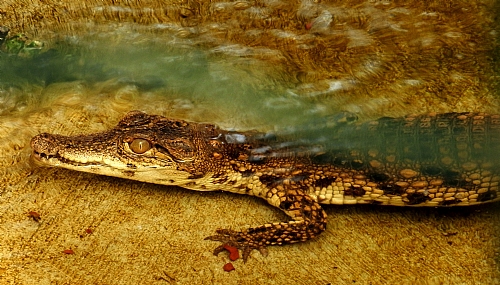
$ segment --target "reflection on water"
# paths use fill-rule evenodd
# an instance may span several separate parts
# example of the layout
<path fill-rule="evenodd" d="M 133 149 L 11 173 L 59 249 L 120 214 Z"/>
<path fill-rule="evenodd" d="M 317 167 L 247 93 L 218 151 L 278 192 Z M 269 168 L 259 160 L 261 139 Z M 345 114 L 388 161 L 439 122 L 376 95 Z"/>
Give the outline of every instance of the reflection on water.
<path fill-rule="evenodd" d="M 4 115 L 27 108 L 34 102 L 56 100 L 61 101 L 72 100 L 68 93 L 77 93 L 83 88 L 88 89 L 85 95 L 86 103 L 98 98 L 102 99 L 102 89 L 107 89 L 117 97 L 122 93 L 133 93 L 132 98 L 122 98 L 136 108 L 156 113 L 174 115 L 202 121 L 216 121 L 230 123 L 246 121 L 248 117 L 253 117 L 253 124 L 266 125 L 293 124 L 325 110 L 320 103 L 301 98 L 290 91 L 291 87 L 279 66 L 267 66 L 265 62 L 244 56 L 230 56 L 221 52 L 222 46 L 211 49 L 199 48 L 168 34 L 163 34 L 159 37 L 141 35 L 140 31 L 131 31 L 125 29 L 116 31 L 101 31 L 79 36 L 61 36 L 51 44 L 49 49 L 32 56 L 2 56 L 0 86 L 4 96 L 0 111 Z M 74 84 L 74 92 L 64 87 L 61 94 L 54 90 L 61 86 Z M 42 94 L 26 91 L 36 87 L 42 89 Z M 183 111 L 204 112 L 198 115 L 182 113 Z M 99 85 L 100 90 L 94 93 L 90 90 Z M 24 96 L 15 96 L 23 92 Z M 198 111 L 193 110 L 195 105 Z"/>

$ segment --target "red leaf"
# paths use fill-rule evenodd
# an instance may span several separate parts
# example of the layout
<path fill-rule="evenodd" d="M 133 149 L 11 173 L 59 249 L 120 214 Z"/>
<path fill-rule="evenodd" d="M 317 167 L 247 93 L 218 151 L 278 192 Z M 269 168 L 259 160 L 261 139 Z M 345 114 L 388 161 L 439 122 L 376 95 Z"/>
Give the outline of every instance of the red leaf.
<path fill-rule="evenodd" d="M 227 244 L 226 243 L 223 247 L 229 252 L 229 259 L 232 261 L 234 261 L 238 259 L 239 257 L 239 252 L 237 248 L 229 245 Z"/>
<path fill-rule="evenodd" d="M 63 253 L 68 254 L 74 254 L 74 251 L 71 249 L 65 249 L 63 252 Z"/>
<path fill-rule="evenodd" d="M 223 266 L 224 271 L 228 272 L 234 270 L 235 270 L 235 269 L 232 263 L 228 263 Z"/>

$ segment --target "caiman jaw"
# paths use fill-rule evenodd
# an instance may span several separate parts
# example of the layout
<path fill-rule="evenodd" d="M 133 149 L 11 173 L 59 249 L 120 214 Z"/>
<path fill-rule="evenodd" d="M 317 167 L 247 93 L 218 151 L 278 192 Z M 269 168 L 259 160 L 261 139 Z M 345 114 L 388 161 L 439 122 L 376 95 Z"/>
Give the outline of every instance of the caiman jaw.
<path fill-rule="evenodd" d="M 47 166 L 56 166 L 69 168 L 68 166 L 74 165 L 75 166 L 104 166 L 101 159 L 96 159 L 92 156 L 76 155 L 59 148 L 64 145 L 64 141 L 70 138 L 58 135 L 54 135 L 46 133 L 42 133 L 31 139 L 31 146 L 33 150 L 31 157 L 35 163 Z"/>
<path fill-rule="evenodd" d="M 144 113 L 131 112 L 118 126 L 108 131 L 87 135 L 67 136 L 44 133 L 35 136 L 31 141 L 32 153 L 31 160 L 35 166 L 49 166 L 60 167 L 80 171 L 165 185 L 181 185 L 196 182 L 192 177 L 202 178 L 199 172 L 193 173 L 193 159 L 197 153 L 188 139 L 189 135 L 181 135 L 178 130 L 184 128 L 186 132 L 190 130 L 189 124 L 179 121 L 167 120 L 159 116 L 148 116 L 146 122 Z M 160 124 L 163 128 L 159 131 L 151 128 Z"/>
<path fill-rule="evenodd" d="M 68 169 L 115 177 L 138 180 L 138 181 L 154 183 L 166 185 L 178 185 L 187 181 L 190 174 L 187 172 L 181 171 L 168 167 L 157 165 L 142 165 L 138 163 L 127 163 L 126 161 L 116 158 L 112 158 L 103 153 L 93 154 L 91 151 L 87 156 L 86 153 L 74 151 L 70 148 L 68 150 L 68 145 L 76 143 L 75 138 L 43 133 L 34 137 L 31 142 L 33 151 L 31 157 L 34 164 L 38 166 L 60 167 Z M 57 146 L 65 146 L 65 149 L 61 149 Z"/>

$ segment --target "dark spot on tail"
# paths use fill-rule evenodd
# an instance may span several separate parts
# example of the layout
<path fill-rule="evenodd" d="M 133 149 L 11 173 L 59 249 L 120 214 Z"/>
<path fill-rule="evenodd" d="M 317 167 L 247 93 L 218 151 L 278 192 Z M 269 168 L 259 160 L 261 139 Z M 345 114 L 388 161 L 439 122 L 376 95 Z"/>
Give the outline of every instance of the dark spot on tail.
<path fill-rule="evenodd" d="M 315 186 L 321 188 L 330 186 L 334 181 L 335 183 L 336 177 L 324 177 L 326 178 L 322 178 L 315 181 Z"/>
<path fill-rule="evenodd" d="M 384 173 L 372 173 L 368 175 L 369 179 L 373 181 L 374 182 L 384 182 L 388 181 L 390 177 L 386 174 Z"/>
<path fill-rule="evenodd" d="M 380 185 L 379 188 L 384 191 L 384 194 L 389 195 L 400 195 L 404 193 L 405 191 L 405 189 L 404 188 L 397 185 L 391 184 L 382 184 L 384 185 Z"/>
<path fill-rule="evenodd" d="M 478 195 L 477 201 L 480 202 L 484 202 L 492 200 L 496 198 L 497 198 L 497 193 L 494 191 L 487 191 L 489 192 L 482 193 Z"/>
<path fill-rule="evenodd" d="M 409 202 L 406 204 L 411 205 L 415 205 L 423 203 L 430 199 L 429 198 L 429 197 L 422 193 L 415 193 L 411 194 L 408 194 L 407 199 L 408 197 Z"/>
<path fill-rule="evenodd" d="M 460 200 L 456 199 L 452 200 L 447 200 L 443 201 L 441 205 L 446 206 L 457 204 L 461 202 Z"/>
<path fill-rule="evenodd" d="M 363 161 L 359 160 L 354 160 L 352 161 L 351 162 L 351 168 L 354 169 L 360 169 L 364 167 L 365 165 Z"/>
<path fill-rule="evenodd" d="M 267 186 L 272 186 L 278 184 L 280 180 L 278 177 L 271 175 L 263 175 L 259 177 L 260 182 L 266 185 Z"/>
<path fill-rule="evenodd" d="M 316 155 L 311 158 L 311 159 L 314 164 L 328 164 L 331 162 L 332 158 L 330 154 L 328 153 L 323 153 L 325 154 Z"/>
<path fill-rule="evenodd" d="M 283 209 L 284 210 L 290 210 L 293 208 L 297 208 L 293 206 L 297 203 L 301 206 L 305 205 L 303 204 L 304 202 L 303 197 L 297 196 L 296 195 L 292 193 L 288 193 L 285 197 L 286 200 L 280 202 L 279 208 Z"/>
<path fill-rule="evenodd" d="M 431 176 L 435 176 L 439 175 L 442 171 L 443 170 L 439 167 L 433 166 L 425 166 L 427 167 L 422 167 L 421 171 L 424 175 Z"/>
<path fill-rule="evenodd" d="M 333 161 L 333 165 L 338 166 L 346 166 L 344 165 L 348 162 L 347 161 L 345 158 L 340 157 L 336 157 Z"/>
<path fill-rule="evenodd" d="M 288 201 L 284 201 L 280 203 L 279 208 L 284 209 L 282 210 L 287 210 L 291 208 L 293 204 L 292 202 L 287 200 Z"/>
<path fill-rule="evenodd" d="M 457 187 L 466 184 L 466 181 L 462 179 L 461 180 L 460 173 L 457 171 L 449 170 L 445 170 L 442 175 L 443 179 L 443 185 L 446 186 L 453 187 Z"/>
<path fill-rule="evenodd" d="M 352 186 L 344 190 L 344 195 L 349 196 L 359 197 L 364 195 L 367 192 L 361 187 L 356 187 Z"/>

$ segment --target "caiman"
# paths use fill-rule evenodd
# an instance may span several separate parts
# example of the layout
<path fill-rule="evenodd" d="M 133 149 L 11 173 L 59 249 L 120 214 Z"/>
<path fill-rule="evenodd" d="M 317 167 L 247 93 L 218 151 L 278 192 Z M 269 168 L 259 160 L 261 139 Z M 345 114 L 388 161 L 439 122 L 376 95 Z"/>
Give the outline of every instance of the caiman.
<path fill-rule="evenodd" d="M 500 160 L 500 116 L 477 113 L 456 113 L 413 115 L 400 118 L 384 118 L 363 123 L 336 124 L 322 133 L 316 133 L 314 138 L 303 137 L 294 141 L 293 131 L 281 136 L 255 132 L 240 132 L 223 130 L 211 124 L 196 123 L 133 111 L 127 114 L 112 130 L 88 135 L 68 136 L 44 133 L 35 136 L 31 141 L 32 157 L 36 162 L 46 165 L 164 185 L 174 185 L 198 191 L 214 191 L 219 190 L 260 197 L 286 213 L 292 220 L 288 222 L 269 223 L 240 231 L 221 229 L 207 239 L 221 242 L 241 249 L 245 260 L 253 249 L 263 250 L 266 246 L 302 242 L 315 237 L 326 229 L 327 215 L 319 204 L 372 204 L 406 206 L 449 206 L 472 205 L 499 200 Z M 221 251 L 222 245 L 215 252 Z"/>

